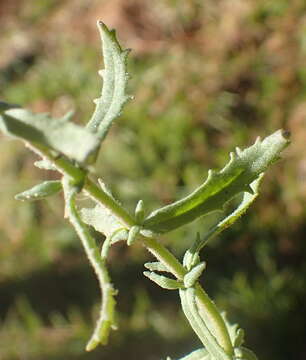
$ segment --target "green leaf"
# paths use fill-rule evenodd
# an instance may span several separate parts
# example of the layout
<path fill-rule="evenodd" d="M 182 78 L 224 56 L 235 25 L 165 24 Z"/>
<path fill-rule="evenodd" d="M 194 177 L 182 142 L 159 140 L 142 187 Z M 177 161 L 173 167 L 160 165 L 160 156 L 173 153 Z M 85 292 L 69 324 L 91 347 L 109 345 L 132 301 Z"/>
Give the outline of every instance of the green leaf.
<path fill-rule="evenodd" d="M 32 143 L 35 148 L 35 144 L 54 150 L 80 163 L 84 163 L 89 160 L 98 149 L 100 144 L 98 137 L 85 128 L 68 121 L 67 116 L 60 119 L 51 118 L 48 114 L 35 114 L 27 110 L 14 108 L 6 111 L 0 115 L 0 129 L 6 134 Z M 70 118 L 70 113 L 68 117 Z"/>
<path fill-rule="evenodd" d="M 55 181 L 57 180 L 53 181 L 46 181 L 37 185 L 36 185 L 30 189 L 16 195 L 15 194 L 15 198 L 16 200 L 27 201 L 31 201 L 40 200 L 55 194 L 62 190 L 62 186 L 61 181 Z"/>
<path fill-rule="evenodd" d="M 144 267 L 151 271 L 170 272 L 169 271 L 169 269 L 162 263 L 158 261 L 154 262 L 148 262 L 144 264 Z"/>
<path fill-rule="evenodd" d="M 161 288 L 169 290 L 175 290 L 180 289 L 184 287 L 183 283 L 178 281 L 179 280 L 172 279 L 162 275 L 160 275 L 156 273 L 148 271 L 146 271 L 142 273 L 152 281 L 161 287 Z"/>
<path fill-rule="evenodd" d="M 233 346 L 234 348 L 239 347 L 243 344 L 244 340 L 244 333 L 243 329 L 241 329 L 237 323 L 234 324 L 230 323 L 227 317 L 225 312 L 222 312 L 221 314 L 224 321 L 228 330 L 229 335 Z"/>
<path fill-rule="evenodd" d="M 219 172 L 210 170 L 206 182 L 188 196 L 180 200 L 155 211 L 150 214 L 144 221 L 143 226 L 146 229 L 156 233 L 162 233 L 170 231 L 177 228 L 213 211 L 222 211 L 223 206 L 230 200 L 241 192 L 253 192 L 250 184 L 273 163 L 279 159 L 279 155 L 284 148 L 289 144 L 288 133 L 279 130 L 262 141 L 258 138 L 255 144 L 243 151 L 236 149 L 236 153 L 231 153 L 229 163 Z"/>
<path fill-rule="evenodd" d="M 113 237 L 112 243 L 122 240 L 126 240 L 128 235 L 128 231 L 124 231 L 125 226 L 111 213 L 111 211 L 101 205 L 97 205 L 92 208 L 85 208 L 81 209 L 81 217 L 83 222 L 94 227 L 96 231 L 97 231 L 105 235 L 106 239 L 107 238 Z M 118 232 L 114 237 L 113 235 L 117 232 Z M 122 231 L 117 231 L 122 229 Z"/>
<path fill-rule="evenodd" d="M 194 286 L 194 285 L 198 280 L 202 274 L 206 267 L 206 263 L 205 262 L 201 262 L 192 268 L 184 277 L 183 281 L 186 288 Z"/>
<path fill-rule="evenodd" d="M 126 94 L 126 88 L 128 79 L 128 75 L 126 65 L 129 50 L 122 50 L 122 49 L 116 37 L 116 34 L 114 30 L 109 30 L 103 22 L 99 21 L 98 20 L 97 25 L 99 29 L 102 42 L 102 47 L 105 69 L 100 71 L 99 74 L 103 79 L 103 84 L 101 96 L 94 101 L 96 105 L 95 111 L 87 125 L 87 128 L 98 135 L 100 139 L 104 139 L 114 119 L 120 116 L 123 106 L 132 97 Z"/>
<path fill-rule="evenodd" d="M 225 217 L 210 229 L 205 235 L 202 239 L 198 236 L 191 248 L 187 250 L 185 254 L 183 264 L 188 270 L 195 266 L 198 261 L 199 257 L 199 253 L 206 243 L 213 238 L 219 234 L 224 230 L 230 226 L 242 216 L 259 195 L 258 191 L 264 175 L 263 172 L 250 186 L 253 192 L 253 194 L 246 192 L 244 193 L 243 198 L 241 202 L 235 210 L 229 215 Z"/>

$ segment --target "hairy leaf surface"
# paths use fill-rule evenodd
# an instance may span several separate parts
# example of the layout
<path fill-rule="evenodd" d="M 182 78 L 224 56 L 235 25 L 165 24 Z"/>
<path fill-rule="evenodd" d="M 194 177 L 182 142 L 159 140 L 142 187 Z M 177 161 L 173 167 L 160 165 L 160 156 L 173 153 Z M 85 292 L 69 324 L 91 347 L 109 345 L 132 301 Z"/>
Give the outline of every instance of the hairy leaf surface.
<path fill-rule="evenodd" d="M 62 190 L 62 186 L 61 181 L 54 180 L 54 181 L 50 180 L 52 181 L 46 181 L 42 183 L 36 185 L 30 189 L 16 195 L 15 194 L 15 198 L 16 200 L 27 201 L 31 201 L 40 200 L 53 195 L 57 193 Z"/>
<path fill-rule="evenodd" d="M 46 147 L 62 154 L 73 160 L 82 163 L 86 162 L 90 157 L 94 153 L 98 150 L 100 142 L 97 136 L 92 133 L 87 129 L 68 121 L 67 117 L 56 119 L 52 118 L 47 114 L 35 114 L 27 110 L 16 108 L 5 111 L 0 116 L 0 129 L 8 135 L 19 138 L 28 142 Z"/>
<path fill-rule="evenodd" d="M 174 229 L 190 222 L 197 218 L 213 211 L 222 210 L 223 206 L 235 196 L 242 192 L 253 192 L 250 184 L 273 163 L 279 159 L 279 155 L 289 142 L 287 134 L 280 130 L 265 138 L 262 142 L 258 137 L 256 143 L 243 151 L 237 148 L 236 153 L 231 153 L 230 162 L 219 172 L 209 170 L 206 182 L 188 196 L 180 200 L 155 211 L 150 214 L 145 220 L 143 224 L 144 228 L 157 233 L 163 233 Z"/>
<path fill-rule="evenodd" d="M 87 125 L 88 129 L 97 134 L 100 139 L 104 139 L 114 119 L 120 115 L 124 104 L 132 97 L 126 94 L 126 88 L 128 79 L 128 75 L 126 67 L 127 57 L 130 50 L 122 50 L 122 49 L 116 37 L 115 30 L 109 30 L 103 22 L 99 21 L 97 22 L 102 42 L 102 47 L 105 69 L 99 71 L 99 75 L 103 78 L 102 96 L 95 100 L 96 107 L 93 115 Z"/>
<path fill-rule="evenodd" d="M 93 226 L 95 230 L 104 234 L 108 238 L 112 236 L 112 235 L 116 233 L 114 236 L 113 242 L 126 239 L 128 234 L 127 230 L 125 230 L 124 226 L 107 208 L 100 205 L 96 205 L 95 207 L 91 208 L 85 208 L 81 209 L 81 217 L 84 222 L 89 225 Z M 121 229 L 123 231 L 117 231 Z"/>

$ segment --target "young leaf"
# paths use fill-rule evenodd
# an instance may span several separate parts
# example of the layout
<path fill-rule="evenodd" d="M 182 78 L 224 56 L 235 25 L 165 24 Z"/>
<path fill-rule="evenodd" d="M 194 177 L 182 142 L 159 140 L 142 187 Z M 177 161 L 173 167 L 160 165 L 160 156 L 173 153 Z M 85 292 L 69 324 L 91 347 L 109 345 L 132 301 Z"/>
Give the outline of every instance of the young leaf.
<path fill-rule="evenodd" d="M 100 71 L 99 74 L 103 79 L 102 96 L 95 100 L 96 106 L 94 113 L 87 125 L 87 129 L 97 134 L 102 141 L 104 139 L 114 119 L 120 115 L 124 104 L 132 97 L 126 94 L 126 90 L 128 75 L 126 67 L 127 57 L 129 50 L 122 50 L 122 49 L 116 37 L 116 34 L 114 30 L 109 30 L 105 24 L 101 21 L 98 21 L 97 24 L 100 34 L 102 42 L 102 47 L 105 69 Z"/>
<path fill-rule="evenodd" d="M 126 240 L 128 235 L 127 231 L 124 231 L 125 226 L 105 207 L 101 205 L 97 205 L 93 208 L 85 208 L 81 209 L 81 217 L 83 222 L 94 227 L 96 231 L 104 234 L 107 238 L 111 238 L 116 232 L 116 241 L 122 240 Z M 117 232 L 122 229 L 123 231 Z"/>
<path fill-rule="evenodd" d="M 75 161 L 82 163 L 88 162 L 98 149 L 100 144 L 98 137 L 85 128 L 68 121 L 66 117 L 59 119 L 50 118 L 47 114 L 35 114 L 27 110 L 14 108 L 6 111 L 0 115 L 0 129 L 6 134 L 32 143 L 35 148 L 35 144 L 42 146 L 60 153 Z"/>
<path fill-rule="evenodd" d="M 144 264 L 144 267 L 151 271 L 168 272 L 169 272 L 169 270 L 165 265 L 158 261 L 154 262 L 148 262 Z"/>
<path fill-rule="evenodd" d="M 237 323 L 234 324 L 230 323 L 227 317 L 225 312 L 222 312 L 221 314 L 224 321 L 228 330 L 231 341 L 234 348 L 240 347 L 243 344 L 244 340 L 244 333 L 243 329 L 241 329 Z"/>
<path fill-rule="evenodd" d="M 279 155 L 284 148 L 289 144 L 288 134 L 279 130 L 263 140 L 257 139 L 254 145 L 242 151 L 240 150 L 235 153 L 231 153 L 231 157 L 229 162 L 220 172 L 209 171 L 207 179 L 201 186 L 188 196 L 176 202 L 154 211 L 146 218 L 143 224 L 144 228 L 156 233 L 162 233 L 170 231 L 177 228 L 213 211 L 221 211 L 225 203 L 241 192 L 252 192 L 250 184 L 273 163 L 279 159 Z"/>
<path fill-rule="evenodd" d="M 176 290 L 184 287 L 183 283 L 182 283 L 177 280 L 166 277 L 162 275 L 157 274 L 153 272 L 148 271 L 144 271 L 143 274 L 162 288 L 169 290 Z"/>
<path fill-rule="evenodd" d="M 186 288 L 194 286 L 194 285 L 198 280 L 202 274 L 206 267 L 206 263 L 205 262 L 201 262 L 192 268 L 184 277 L 183 281 Z"/>
<path fill-rule="evenodd" d="M 15 198 L 16 200 L 27 201 L 31 201 L 40 200 L 55 194 L 62 190 L 62 186 L 61 181 L 55 181 L 57 180 L 53 181 L 46 181 L 42 183 L 36 185 L 30 189 L 16 195 L 15 194 Z"/>
<path fill-rule="evenodd" d="M 197 237 L 197 239 L 190 249 L 189 248 L 185 254 L 183 264 L 188 270 L 192 268 L 198 261 L 200 251 L 207 242 L 211 239 L 219 234 L 224 230 L 230 226 L 242 216 L 259 195 L 258 190 L 263 178 L 264 174 L 261 174 L 250 186 L 252 190 L 252 194 L 245 192 L 242 200 L 238 207 L 229 215 L 224 218 L 211 228 L 208 232 L 203 238 Z"/>

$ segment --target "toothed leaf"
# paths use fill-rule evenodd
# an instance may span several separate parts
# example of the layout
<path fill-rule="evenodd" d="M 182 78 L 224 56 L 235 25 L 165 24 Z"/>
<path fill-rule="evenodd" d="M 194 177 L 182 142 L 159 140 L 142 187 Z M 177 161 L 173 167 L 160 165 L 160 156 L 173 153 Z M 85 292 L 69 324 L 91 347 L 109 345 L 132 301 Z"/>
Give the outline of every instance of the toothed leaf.
<path fill-rule="evenodd" d="M 27 201 L 31 201 L 40 200 L 53 195 L 57 193 L 62 190 L 62 186 L 61 181 L 46 181 L 44 182 L 36 185 L 30 189 L 16 195 L 15 194 L 15 198 L 16 200 Z"/>
<path fill-rule="evenodd" d="M 123 106 L 132 97 L 126 94 L 126 88 L 128 79 L 128 75 L 126 67 L 127 57 L 129 50 L 122 50 L 122 49 L 116 37 L 115 31 L 109 30 L 103 22 L 98 21 L 97 25 L 99 29 L 102 42 L 102 48 L 105 68 L 103 71 L 99 71 L 99 75 L 103 78 L 103 84 L 101 96 L 94 101 L 96 105 L 95 111 L 87 125 L 88 129 L 97 134 L 100 139 L 104 139 L 114 119 L 120 116 Z"/>
<path fill-rule="evenodd" d="M 35 144 L 51 149 L 66 156 L 71 159 L 83 164 L 90 159 L 91 155 L 95 154 L 99 147 L 100 142 L 97 136 L 93 134 L 87 129 L 68 121 L 66 117 L 59 119 L 55 119 L 46 114 L 35 114 L 27 110 L 17 108 L 6 111 L 0 115 L 0 129 L 6 134 L 23 140 L 32 143 L 35 148 Z"/>
<path fill-rule="evenodd" d="M 231 157 L 229 162 L 220 172 L 210 171 L 206 181 L 201 186 L 188 196 L 178 201 L 152 212 L 145 220 L 143 224 L 144 228 L 157 233 L 162 233 L 170 231 L 177 228 L 213 211 L 221 211 L 224 205 L 230 200 L 241 192 L 250 191 L 249 185 L 274 162 L 278 159 L 281 152 L 289 143 L 287 134 L 280 130 L 261 141 L 258 138 L 254 145 L 238 153 L 231 153 Z"/>

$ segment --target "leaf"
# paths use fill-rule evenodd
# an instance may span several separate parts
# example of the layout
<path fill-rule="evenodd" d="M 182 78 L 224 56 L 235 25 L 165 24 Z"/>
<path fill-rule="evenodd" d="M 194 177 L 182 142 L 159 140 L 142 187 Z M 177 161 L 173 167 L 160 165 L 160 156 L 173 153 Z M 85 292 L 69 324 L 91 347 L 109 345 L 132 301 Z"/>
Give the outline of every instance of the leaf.
<path fill-rule="evenodd" d="M 123 106 L 132 97 L 126 94 L 126 89 L 128 78 L 127 68 L 126 67 L 127 57 L 130 50 L 122 50 L 122 49 L 116 37 L 115 30 L 109 30 L 103 22 L 99 21 L 97 23 L 102 42 L 102 47 L 105 69 L 100 71 L 99 74 L 103 79 L 102 96 L 95 100 L 96 106 L 94 113 L 87 125 L 87 128 L 91 131 L 97 134 L 100 139 L 104 139 L 114 119 L 120 116 Z"/>
<path fill-rule="evenodd" d="M 175 290 L 180 289 L 184 287 L 183 283 L 179 282 L 178 280 L 172 279 L 162 275 L 160 275 L 156 273 L 148 271 L 144 271 L 143 274 L 159 286 L 164 289 L 171 290 Z"/>
<path fill-rule="evenodd" d="M 234 348 L 239 347 L 243 344 L 244 340 L 244 333 L 243 329 L 241 329 L 237 323 L 234 324 L 230 323 L 227 317 L 225 312 L 222 312 L 221 314 L 224 321 L 228 330 L 229 335 L 233 346 Z"/>
<path fill-rule="evenodd" d="M 67 116 L 60 119 L 51 118 L 48 114 L 35 114 L 27 110 L 14 108 L 6 111 L 0 115 L 0 128 L 5 134 L 16 137 L 31 143 L 35 146 L 35 144 L 52 149 L 80 163 L 84 163 L 90 159 L 91 155 L 95 154 L 99 147 L 100 143 L 98 137 L 85 128 L 68 121 Z"/>
<path fill-rule="evenodd" d="M 262 141 L 258 138 L 255 144 L 243 151 L 236 149 L 236 153 L 231 153 L 229 163 L 219 172 L 210 170 L 206 181 L 192 193 L 186 197 L 178 201 L 152 212 L 144 221 L 143 226 L 146 229 L 156 233 L 164 233 L 175 229 L 213 211 L 221 211 L 224 205 L 235 196 L 242 192 L 253 192 L 250 184 L 273 163 L 279 159 L 279 155 L 284 148 L 289 144 L 288 133 L 279 130 Z"/>
<path fill-rule="evenodd" d="M 144 264 L 144 267 L 151 271 L 170 272 L 169 271 L 169 269 L 162 263 L 158 261 L 154 262 L 148 262 Z"/>
<path fill-rule="evenodd" d="M 205 262 L 201 262 L 192 268 L 184 277 L 183 281 L 186 288 L 194 286 L 194 285 L 198 280 L 202 274 L 206 267 L 206 263 Z"/>
<path fill-rule="evenodd" d="M 16 195 L 15 194 L 15 198 L 16 200 L 27 201 L 31 201 L 40 200 L 55 194 L 62 190 L 62 186 L 61 181 L 55 181 L 57 180 L 53 181 L 46 181 L 37 185 L 36 185 L 30 189 Z"/>
<path fill-rule="evenodd" d="M 183 264 L 188 270 L 192 268 L 198 261 L 199 257 L 198 255 L 200 251 L 208 241 L 219 234 L 224 230 L 230 226 L 242 216 L 259 195 L 258 191 L 264 175 L 263 172 L 250 186 L 253 192 L 253 194 L 246 192 L 244 193 L 243 198 L 241 202 L 235 210 L 229 215 L 224 218 L 211 228 L 208 232 L 202 239 L 198 236 L 197 239 L 190 249 L 189 248 L 185 254 Z"/>
<path fill-rule="evenodd" d="M 104 234 L 106 238 L 110 237 L 116 232 L 121 229 L 124 230 L 124 225 L 106 208 L 101 205 L 97 205 L 93 208 L 85 208 L 81 209 L 81 217 L 83 222 L 94 227 L 96 231 Z M 127 231 L 118 232 L 115 237 L 115 241 L 126 240 L 127 236 Z"/>

